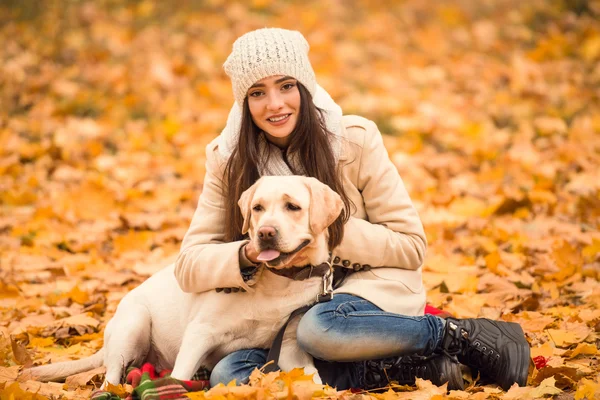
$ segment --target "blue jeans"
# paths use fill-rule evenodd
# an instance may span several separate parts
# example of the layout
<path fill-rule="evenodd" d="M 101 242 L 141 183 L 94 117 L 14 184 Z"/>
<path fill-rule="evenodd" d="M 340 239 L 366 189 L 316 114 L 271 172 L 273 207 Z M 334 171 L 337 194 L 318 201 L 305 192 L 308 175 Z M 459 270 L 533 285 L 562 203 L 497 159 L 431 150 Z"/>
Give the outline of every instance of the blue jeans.
<path fill-rule="evenodd" d="M 443 319 L 432 315 L 416 316 L 406 316 L 385 312 L 370 302 L 359 297 L 348 294 L 337 294 L 331 301 L 315 305 L 301 319 L 297 332 L 297 339 L 300 347 L 315 358 L 315 365 L 324 382 L 340 390 L 364 387 L 364 360 L 376 359 L 413 354 L 431 355 L 441 344 L 445 323 Z M 227 383 L 236 378 L 238 384 L 247 383 L 251 372 L 265 364 L 268 351 L 264 349 L 238 350 L 226 356 L 214 367 L 210 379 L 211 385 Z"/>

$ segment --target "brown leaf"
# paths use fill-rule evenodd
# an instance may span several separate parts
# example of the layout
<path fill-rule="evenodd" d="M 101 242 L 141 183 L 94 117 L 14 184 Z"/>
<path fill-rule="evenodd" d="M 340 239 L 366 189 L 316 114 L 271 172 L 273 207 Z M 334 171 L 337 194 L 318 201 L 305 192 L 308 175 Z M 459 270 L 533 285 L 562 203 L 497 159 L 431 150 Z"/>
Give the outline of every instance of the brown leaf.
<path fill-rule="evenodd" d="M 11 345 L 14 358 L 17 363 L 25 367 L 30 367 L 33 363 L 31 358 L 25 346 L 19 342 L 13 339 L 11 335 Z"/>
<path fill-rule="evenodd" d="M 539 385 L 546 379 L 552 377 L 556 379 L 556 386 L 563 388 L 574 388 L 577 382 L 581 377 L 578 372 L 577 368 L 564 366 L 558 367 L 547 366 L 537 371 L 531 379 L 531 383 L 534 385 Z"/>
<path fill-rule="evenodd" d="M 91 370 L 73 375 L 66 378 L 65 384 L 71 389 L 75 389 L 78 387 L 85 386 L 90 383 L 96 384 L 101 383 L 103 375 L 106 371 L 106 367 L 102 366 Z"/>

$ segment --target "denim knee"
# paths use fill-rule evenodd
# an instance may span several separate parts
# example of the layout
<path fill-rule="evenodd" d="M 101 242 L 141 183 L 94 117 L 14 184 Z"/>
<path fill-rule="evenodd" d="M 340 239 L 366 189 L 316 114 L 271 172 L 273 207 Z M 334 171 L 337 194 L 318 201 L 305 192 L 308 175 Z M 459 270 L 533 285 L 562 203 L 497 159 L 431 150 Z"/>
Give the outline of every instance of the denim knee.
<path fill-rule="evenodd" d="M 226 356 L 217 363 L 211 372 L 210 381 L 211 388 L 220 383 L 227 384 L 235 379 L 238 385 L 247 383 L 252 372 L 256 368 L 262 367 L 266 361 L 267 351 L 262 349 L 249 349 L 236 351 Z"/>
<path fill-rule="evenodd" d="M 235 379 L 233 372 L 233 365 L 231 365 L 235 363 L 235 360 L 230 360 L 228 356 L 218 362 L 215 366 L 211 372 L 210 379 L 210 386 L 213 387 L 221 383 L 225 385 L 232 380 Z"/>
<path fill-rule="evenodd" d="M 336 341 L 330 333 L 328 336 L 327 332 L 331 327 L 331 322 L 335 309 L 329 309 L 318 304 L 310 309 L 300 320 L 297 330 L 297 341 L 300 348 L 315 357 L 324 360 L 331 360 L 335 358 L 336 346 Z"/>

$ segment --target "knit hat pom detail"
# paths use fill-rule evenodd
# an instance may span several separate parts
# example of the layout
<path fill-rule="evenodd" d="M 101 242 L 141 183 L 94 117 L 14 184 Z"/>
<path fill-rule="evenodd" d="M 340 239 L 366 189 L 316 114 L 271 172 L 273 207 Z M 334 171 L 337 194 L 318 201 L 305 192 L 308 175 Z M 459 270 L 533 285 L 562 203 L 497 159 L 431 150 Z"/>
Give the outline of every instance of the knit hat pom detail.
<path fill-rule="evenodd" d="M 316 89 L 316 78 L 308 57 L 309 44 L 300 32 L 276 28 L 263 28 L 244 34 L 234 42 L 232 51 L 223 66 L 226 73 L 231 79 L 234 96 L 237 103 L 241 107 L 247 94 L 248 89 L 255 83 L 267 77 L 281 75 L 290 76 L 296 79 L 314 96 Z"/>

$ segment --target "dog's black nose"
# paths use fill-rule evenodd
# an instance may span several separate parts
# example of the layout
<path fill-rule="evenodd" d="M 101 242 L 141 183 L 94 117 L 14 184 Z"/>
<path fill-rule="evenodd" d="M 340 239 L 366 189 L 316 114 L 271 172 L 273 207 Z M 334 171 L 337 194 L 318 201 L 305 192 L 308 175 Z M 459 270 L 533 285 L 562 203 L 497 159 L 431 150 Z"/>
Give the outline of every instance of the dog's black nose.
<path fill-rule="evenodd" d="M 270 241 L 274 240 L 277 235 L 277 229 L 271 226 L 262 226 L 258 231 L 258 236 L 261 241 Z"/>

